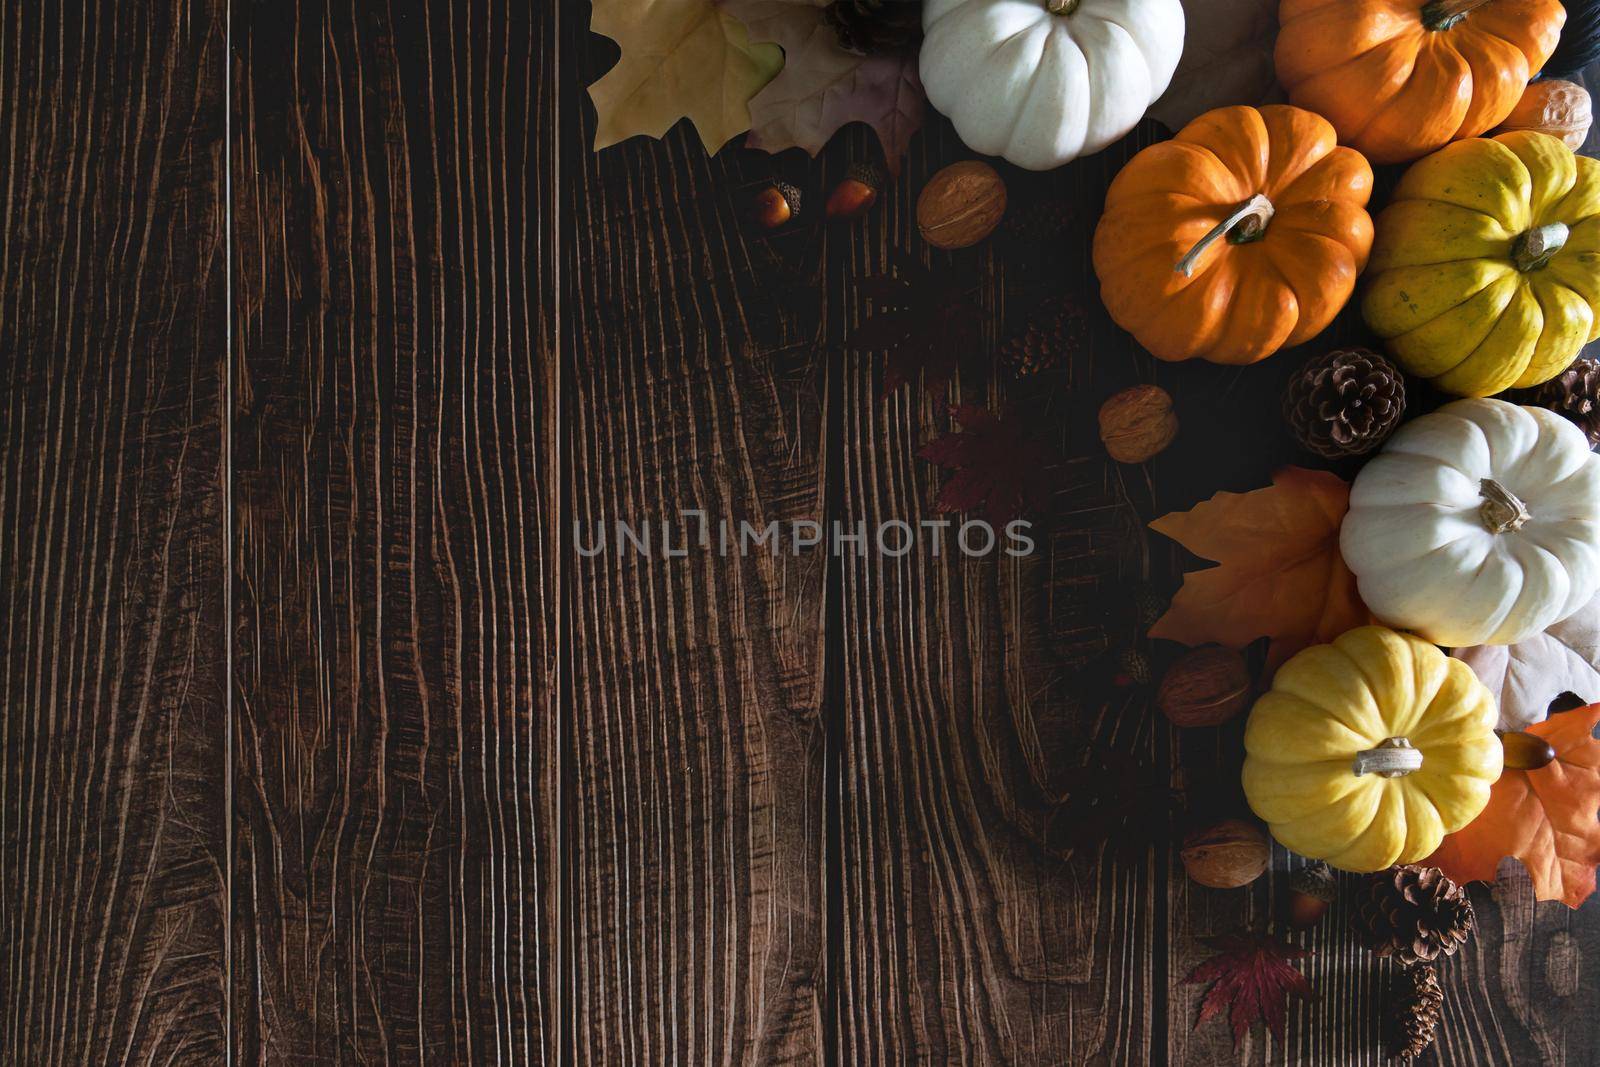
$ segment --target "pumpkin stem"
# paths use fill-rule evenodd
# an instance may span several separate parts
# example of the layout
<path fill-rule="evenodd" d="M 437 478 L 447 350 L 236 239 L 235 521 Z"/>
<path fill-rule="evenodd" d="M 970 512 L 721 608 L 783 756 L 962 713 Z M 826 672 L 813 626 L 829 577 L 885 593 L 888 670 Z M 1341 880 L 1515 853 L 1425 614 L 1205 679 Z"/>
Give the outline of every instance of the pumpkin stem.
<path fill-rule="evenodd" d="M 1046 0 L 1046 9 L 1050 14 L 1060 16 L 1069 16 L 1075 13 L 1081 5 L 1082 0 Z"/>
<path fill-rule="evenodd" d="M 1512 259 L 1518 270 L 1525 273 L 1544 268 L 1564 246 L 1570 235 L 1570 228 L 1564 223 L 1554 222 L 1529 230 L 1518 237 L 1512 247 Z"/>
<path fill-rule="evenodd" d="M 1480 517 L 1484 525 L 1491 533 L 1499 534 L 1517 530 L 1532 518 L 1531 514 L 1525 504 L 1519 498 L 1500 483 L 1492 479 L 1481 479 L 1480 490 L 1484 502 L 1480 508 Z"/>
<path fill-rule="evenodd" d="M 1191 278 L 1197 261 L 1210 246 L 1226 234 L 1231 243 L 1240 244 L 1260 240 L 1265 234 L 1267 227 L 1275 213 L 1275 208 L 1270 199 L 1258 193 L 1238 208 L 1203 237 L 1175 266 L 1174 271 Z"/>
<path fill-rule="evenodd" d="M 1423 763 L 1423 754 L 1412 746 L 1411 742 L 1405 737 L 1389 737 L 1374 748 L 1362 751 L 1355 756 L 1353 770 L 1356 777 L 1371 773 L 1390 779 L 1402 777 L 1421 769 Z"/>
<path fill-rule="evenodd" d="M 1434 0 L 1423 7 L 1421 15 L 1424 26 L 1429 30 L 1442 31 L 1451 29 L 1472 11 L 1484 5 L 1489 0 Z"/>

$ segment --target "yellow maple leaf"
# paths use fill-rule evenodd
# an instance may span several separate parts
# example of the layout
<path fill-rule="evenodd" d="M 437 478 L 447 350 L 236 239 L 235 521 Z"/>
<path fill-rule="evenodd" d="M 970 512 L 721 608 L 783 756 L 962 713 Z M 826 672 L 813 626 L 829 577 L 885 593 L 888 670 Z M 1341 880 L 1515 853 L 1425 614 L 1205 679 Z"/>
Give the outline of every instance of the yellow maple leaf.
<path fill-rule="evenodd" d="M 621 59 L 589 91 L 599 117 L 594 149 L 598 150 L 637 134 L 660 137 L 683 116 L 692 120 L 708 152 L 714 152 L 734 136 L 750 128 L 749 102 L 783 67 L 783 51 L 774 44 L 750 44 L 744 25 L 710 0 L 594 0 L 590 30 L 613 39 L 621 49 Z"/>

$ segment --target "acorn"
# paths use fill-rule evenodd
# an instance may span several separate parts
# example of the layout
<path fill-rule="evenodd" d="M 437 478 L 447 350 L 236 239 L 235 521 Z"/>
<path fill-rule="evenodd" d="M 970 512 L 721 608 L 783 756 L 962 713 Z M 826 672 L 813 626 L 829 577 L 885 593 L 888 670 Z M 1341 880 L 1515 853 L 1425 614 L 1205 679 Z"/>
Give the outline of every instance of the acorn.
<path fill-rule="evenodd" d="M 765 230 L 775 230 L 799 217 L 801 205 L 801 194 L 798 188 L 786 182 L 776 181 L 756 194 L 750 209 L 750 218 L 755 225 Z"/>
<path fill-rule="evenodd" d="M 1536 770 L 1547 766 L 1556 759 L 1556 752 L 1548 741 L 1531 733 L 1520 731 L 1514 731 L 1501 734 L 1505 768 L 1515 770 Z"/>
<path fill-rule="evenodd" d="M 1287 892 L 1288 924 L 1295 929 L 1306 929 L 1320 922 L 1336 897 L 1337 889 L 1336 879 L 1327 864 L 1318 862 L 1299 870 L 1290 879 Z"/>
<path fill-rule="evenodd" d="M 825 205 L 825 217 L 830 221 L 850 221 L 866 213 L 876 202 L 883 179 L 882 171 L 871 163 L 857 162 L 849 168 L 844 179 L 830 193 Z"/>

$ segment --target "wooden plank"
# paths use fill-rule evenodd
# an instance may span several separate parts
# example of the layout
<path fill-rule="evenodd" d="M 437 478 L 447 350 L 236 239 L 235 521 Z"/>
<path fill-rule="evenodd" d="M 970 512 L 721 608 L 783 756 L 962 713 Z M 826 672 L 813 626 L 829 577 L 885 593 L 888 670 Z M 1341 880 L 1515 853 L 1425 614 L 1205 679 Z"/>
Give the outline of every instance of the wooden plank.
<path fill-rule="evenodd" d="M 1595 1062 L 1597 1036 L 1593 1022 L 1597 1006 L 1595 945 L 1600 942 L 1600 919 L 1592 909 L 1571 911 L 1556 903 L 1535 903 L 1528 877 L 1513 860 L 1505 862 L 1497 886 L 1472 886 L 1478 932 L 1465 950 L 1439 968 L 1447 996 L 1436 1045 L 1437 1062 L 1458 1067 L 1497 1067 L 1504 1064 L 1580 1065 Z M 1375 1067 L 1388 1061 L 1378 1031 L 1395 968 L 1366 951 L 1349 932 L 1361 879 L 1342 875 L 1340 897 L 1318 928 L 1288 938 L 1316 954 L 1301 965 L 1318 992 L 1314 1002 L 1292 1006 L 1283 1043 L 1272 1041 L 1258 1028 L 1235 1051 L 1227 1026 L 1215 1023 L 1191 1032 L 1203 986 L 1173 985 L 1172 1064 L 1324 1064 Z M 1213 891 L 1179 883 L 1181 869 L 1175 872 L 1173 949 L 1169 967 L 1175 984 L 1209 952 L 1196 939 L 1246 926 L 1259 929 L 1278 917 L 1290 859 L 1277 849 L 1272 874 L 1246 892 Z"/>
<path fill-rule="evenodd" d="M 448 1062 L 525 1064 L 554 1058 L 558 1035 L 549 1027 L 558 947 L 558 575 L 554 546 L 555 472 L 553 11 L 491 1 L 397 6 L 313 1 L 240 7 L 234 13 L 234 376 L 236 700 L 233 1050 L 238 1063 Z"/>
<path fill-rule="evenodd" d="M 1142 1063 L 1163 1026 L 1158 959 L 1165 899 L 1159 864 L 1142 849 L 1127 863 L 1082 848 L 1068 858 L 1047 847 L 1049 818 L 1071 787 L 1071 760 L 1086 739 L 1153 763 L 1157 756 L 1150 719 L 1120 701 L 1087 699 L 1081 669 L 1114 639 L 1098 612 L 1106 596 L 1139 577 L 1137 525 L 1122 474 L 1084 444 L 1081 400 L 1116 369 L 1128 346 L 1104 329 L 1065 368 L 1066 394 L 1009 395 L 1004 375 L 979 358 L 952 393 L 951 402 L 1030 405 L 1065 457 L 1048 521 L 1035 528 L 1040 553 L 1029 559 L 934 557 L 927 545 L 899 559 L 849 555 L 835 560 L 842 597 L 841 751 L 838 780 L 842 919 L 838 1063 Z M 944 475 L 915 456 L 923 444 L 951 427 L 939 403 L 911 388 L 880 398 L 882 361 L 851 356 L 842 361 L 840 517 L 846 523 L 938 520 L 932 503 Z M 927 253 L 932 268 L 961 279 L 990 314 L 992 343 L 1012 308 L 1053 288 L 1075 294 L 1086 284 L 1088 230 L 1080 226 L 1062 238 L 1036 273 L 1008 272 L 998 243 L 961 253 Z M 842 278 L 880 270 L 886 247 L 925 248 L 912 234 L 914 197 L 928 173 L 964 154 L 941 123 L 925 133 L 893 195 L 834 263 Z M 1091 205 L 1119 162 L 1099 157 L 1040 180 L 1007 176 L 1013 205 L 1059 196 Z M 868 310 L 852 303 L 849 319 Z"/>
<path fill-rule="evenodd" d="M 787 523 L 821 519 L 828 444 L 822 434 L 826 360 L 817 331 L 814 227 L 766 240 L 741 225 L 741 201 L 774 172 L 770 156 L 734 151 L 709 160 L 693 132 L 681 126 L 659 142 L 638 139 L 593 154 L 593 110 L 574 106 L 563 135 L 566 303 L 563 417 L 567 513 L 593 549 L 597 523 L 606 525 L 609 548 L 595 556 L 566 555 L 572 688 L 567 747 L 569 982 L 562 1004 L 571 1028 L 570 1063 L 819 1063 L 826 1021 L 822 799 L 823 563 L 817 552 L 790 553 Z M 721 552 L 721 523 L 784 524 L 784 551 Z M 662 556 L 659 522 L 672 521 L 675 547 L 686 537 L 679 512 L 699 509 L 713 522 L 709 546 L 675 559 Z M 590 84 L 609 66 L 615 51 L 575 23 L 567 54 L 586 57 L 577 84 Z M 650 525 L 655 548 L 649 558 L 615 544 L 616 521 Z"/>
<path fill-rule="evenodd" d="M 1576 1067 L 1600 1060 L 1600 987 L 1600 911 L 1591 904 L 1575 912 L 1555 902 L 1534 902 L 1530 877 L 1516 861 L 1504 861 L 1494 887 L 1475 886 L 1472 892 L 1479 932 L 1462 954 L 1446 966 L 1447 983 L 1445 1013 L 1439 1036 L 1440 1062 L 1475 1067 L 1506 1063 Z"/>
<path fill-rule="evenodd" d="M 0 14 L 0 707 L 0 1062 L 19 1064 L 220 1062 L 225 1044 L 224 924 L 226 867 L 224 501 L 221 392 L 225 321 L 223 174 L 224 9 L 202 2 L 165 4 L 8 5 Z"/>

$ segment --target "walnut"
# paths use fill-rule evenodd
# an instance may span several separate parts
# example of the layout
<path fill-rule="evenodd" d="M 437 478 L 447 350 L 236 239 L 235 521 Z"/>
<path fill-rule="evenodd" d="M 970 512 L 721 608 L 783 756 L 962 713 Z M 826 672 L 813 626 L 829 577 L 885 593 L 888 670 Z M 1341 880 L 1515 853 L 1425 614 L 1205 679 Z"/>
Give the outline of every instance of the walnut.
<path fill-rule="evenodd" d="M 1119 462 L 1133 464 L 1146 462 L 1167 448 L 1177 435 L 1179 424 L 1173 411 L 1171 397 L 1160 387 L 1142 384 L 1115 394 L 1102 405 L 1099 414 L 1100 437 L 1111 457 Z"/>
<path fill-rule="evenodd" d="M 1156 701 L 1159 708 L 1175 725 L 1182 727 L 1206 727 L 1219 725 L 1231 719 L 1244 709 L 1252 695 L 1252 679 L 1243 655 L 1235 650 L 1212 646 L 1192 650 L 1184 654 L 1168 669 L 1157 690 Z"/>
<path fill-rule="evenodd" d="M 1270 844 L 1264 832 L 1254 824 L 1237 819 L 1227 819 L 1206 828 L 1192 832 L 1185 837 L 1180 855 L 1189 878 L 1201 885 L 1214 888 L 1236 888 L 1249 884 L 1264 873 L 1270 860 Z"/>
<path fill-rule="evenodd" d="M 918 227 L 924 239 L 937 248 L 949 250 L 968 247 L 988 237 L 998 226 L 1006 207 L 1006 188 L 999 174 L 991 166 L 979 161 L 965 161 L 945 167 L 930 178 L 918 198 L 916 209 Z"/>

